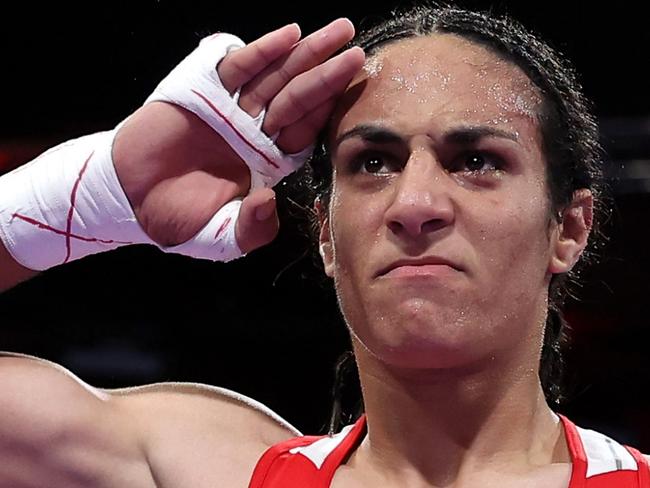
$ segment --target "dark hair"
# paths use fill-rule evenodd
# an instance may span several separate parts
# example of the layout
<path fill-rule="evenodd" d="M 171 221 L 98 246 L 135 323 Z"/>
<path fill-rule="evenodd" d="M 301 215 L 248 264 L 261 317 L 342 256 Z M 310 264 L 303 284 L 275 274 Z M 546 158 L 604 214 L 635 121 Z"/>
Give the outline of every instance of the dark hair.
<path fill-rule="evenodd" d="M 552 275 L 549 290 L 549 306 L 539 371 L 541 382 L 548 404 L 559 404 L 563 397 L 563 369 L 562 352 L 568 343 L 567 326 L 560 310 L 569 292 L 569 285 L 576 282 L 584 263 L 593 261 L 595 249 L 603 239 L 601 225 L 607 213 L 608 192 L 602 174 L 603 153 L 599 141 L 599 131 L 589 103 L 583 93 L 572 66 L 565 58 L 522 26 L 519 22 L 507 17 L 498 17 L 488 13 L 464 10 L 453 6 L 429 3 L 394 10 L 388 19 L 363 29 L 350 44 L 362 47 L 369 58 L 385 45 L 404 39 L 436 33 L 455 34 L 482 46 L 520 68 L 538 88 L 543 101 L 537 116 L 542 136 L 543 151 L 547 162 L 547 183 L 553 218 L 560 221 L 563 209 L 572 201 L 574 191 L 585 188 L 590 190 L 594 197 L 594 218 L 589 243 L 578 265 L 569 273 Z M 314 197 L 318 197 L 326 207 L 329 203 L 332 179 L 332 168 L 324 134 L 322 134 L 306 175 Z M 339 400 L 337 399 L 330 428 L 336 428 L 341 419 Z"/>

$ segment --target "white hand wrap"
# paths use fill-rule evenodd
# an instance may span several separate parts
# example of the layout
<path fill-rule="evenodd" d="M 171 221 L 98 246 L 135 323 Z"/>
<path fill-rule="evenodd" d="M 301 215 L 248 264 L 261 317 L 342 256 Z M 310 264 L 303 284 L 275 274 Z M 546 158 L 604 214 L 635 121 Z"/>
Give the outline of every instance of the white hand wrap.
<path fill-rule="evenodd" d="M 114 131 L 90 135 L 69 141 L 49 150 L 31 162 L 0 178 L 0 237 L 11 254 L 21 265 L 34 270 L 43 270 L 88 255 L 133 243 L 152 243 L 137 222 L 128 200 L 121 187 L 111 160 L 111 152 Z"/>
<path fill-rule="evenodd" d="M 0 178 L 0 238 L 17 262 L 30 269 L 43 270 L 88 255 L 129 244 L 142 243 L 155 244 L 140 227 L 116 174 L 112 160 L 112 145 L 117 129 L 69 141 L 48 151 L 30 163 Z M 303 164 L 312 152 L 311 147 L 299 154 L 285 155 L 261 129 L 264 113 L 254 119 L 240 109 L 237 103 L 238 94 L 231 98 L 217 75 L 216 66 L 229 51 L 244 45 L 237 37 L 226 34 L 217 34 L 207 38 L 164 79 L 145 103 L 163 101 L 181 106 L 195 113 L 221 135 L 243 159 L 251 170 L 251 190 L 260 187 L 271 187 Z M 235 226 L 242 200 L 237 199 L 223 206 L 194 237 L 181 245 L 161 248 L 165 251 L 218 261 L 229 261 L 242 255 L 235 238 Z"/>
<path fill-rule="evenodd" d="M 265 111 L 254 119 L 238 106 L 239 90 L 233 98 L 224 87 L 217 73 L 216 66 L 231 50 L 238 49 L 246 45 L 234 35 L 218 33 L 205 38 L 200 42 L 199 47 L 187 56 L 157 87 L 145 103 L 156 101 L 163 101 L 179 105 L 194 113 L 221 135 L 245 162 L 251 171 L 251 190 L 261 187 L 273 187 L 283 178 L 300 168 L 314 151 L 312 146 L 299 153 L 286 155 L 275 145 L 274 138 L 269 137 L 261 131 Z"/>
<path fill-rule="evenodd" d="M 163 251 L 216 261 L 228 262 L 243 255 L 237 243 L 235 233 L 235 223 L 238 217 L 242 201 L 241 199 L 236 199 L 223 206 L 203 228 L 191 239 L 180 245 L 169 247 L 160 247 Z"/>

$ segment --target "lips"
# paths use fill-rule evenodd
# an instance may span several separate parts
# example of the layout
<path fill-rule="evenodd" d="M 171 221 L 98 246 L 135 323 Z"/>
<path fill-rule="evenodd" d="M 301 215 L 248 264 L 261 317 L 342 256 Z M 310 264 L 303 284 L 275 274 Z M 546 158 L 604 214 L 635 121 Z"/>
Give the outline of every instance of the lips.
<path fill-rule="evenodd" d="M 462 271 L 462 269 L 455 263 L 445 258 L 437 256 L 424 256 L 426 257 L 400 259 L 379 270 L 375 277 L 380 277 L 388 274 L 392 272 L 394 274 L 403 270 L 407 270 L 413 274 L 418 274 L 419 269 L 424 274 L 438 266 L 445 266 L 457 271 Z"/>

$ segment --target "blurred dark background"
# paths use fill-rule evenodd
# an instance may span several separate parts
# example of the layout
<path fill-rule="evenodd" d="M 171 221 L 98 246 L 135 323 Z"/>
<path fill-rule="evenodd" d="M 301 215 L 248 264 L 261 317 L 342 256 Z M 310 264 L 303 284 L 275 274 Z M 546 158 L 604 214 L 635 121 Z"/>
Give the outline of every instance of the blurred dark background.
<path fill-rule="evenodd" d="M 334 362 L 349 345 L 330 285 L 321 278 L 300 223 L 303 214 L 289 185 L 279 191 L 292 199 L 281 199 L 282 233 L 273 244 L 229 265 L 201 262 L 143 247 L 125 248 L 55 269 L 0 296 L 0 349 L 30 353 L 62 363 L 92 385 L 111 387 L 162 381 L 196 381 L 232 388 L 266 403 L 305 432 L 320 432 L 328 419 Z M 614 189 L 615 203 L 607 230 L 610 237 L 599 265 L 586 272 L 578 300 L 567 305 L 567 316 L 574 329 L 573 347 L 567 357 L 573 396 L 560 410 L 582 426 L 596 428 L 650 453 L 650 335 L 646 305 L 650 267 L 648 225 L 650 178 L 650 97 L 647 92 L 647 50 L 650 40 L 641 3 L 633 3 L 555 2 L 467 1 L 461 5 L 511 13 L 573 60 L 600 119 L 608 155 L 607 171 Z M 15 4 L 0 17 L 2 116 L 0 120 L 0 174 L 28 160 L 46 148 L 72 137 L 111 127 L 138 107 L 157 83 L 204 35 L 218 30 L 232 32 L 249 41 L 270 30 L 296 20 L 306 34 L 338 16 L 348 16 L 356 23 L 385 13 L 398 2 L 261 3 L 225 6 L 220 2 L 140 1 L 60 3 L 43 7 L 31 2 Z"/>

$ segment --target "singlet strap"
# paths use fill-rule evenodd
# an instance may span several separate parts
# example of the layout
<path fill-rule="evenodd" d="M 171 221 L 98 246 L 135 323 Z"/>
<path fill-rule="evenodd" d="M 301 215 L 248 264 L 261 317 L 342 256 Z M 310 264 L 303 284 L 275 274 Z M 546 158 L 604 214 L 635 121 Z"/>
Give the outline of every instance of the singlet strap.
<path fill-rule="evenodd" d="M 304 436 L 288 440 L 272 446 L 262 455 L 255 468 L 248 488 L 291 488 L 308 486 L 312 488 L 328 488 L 337 469 L 349 456 L 365 436 L 366 428 L 366 419 L 363 415 L 354 425 L 350 425 L 334 436 Z"/>
<path fill-rule="evenodd" d="M 262 488 L 266 486 L 267 476 L 270 474 L 273 464 L 285 454 L 292 449 L 309 445 L 322 437 L 320 436 L 303 436 L 288 440 L 272 446 L 266 450 L 256 464 L 251 480 L 249 484 L 249 488 Z"/>
<path fill-rule="evenodd" d="M 645 456 L 640 452 L 636 449 L 628 446 L 624 446 L 630 453 L 634 458 L 637 463 L 638 469 L 638 483 L 639 488 L 650 488 L 650 468 L 647 460 Z"/>
<path fill-rule="evenodd" d="M 584 488 L 586 483 L 587 463 L 587 457 L 578 431 L 574 424 L 563 415 L 557 413 L 563 425 L 568 447 L 572 462 L 572 472 L 569 486 L 572 488 Z"/>
<path fill-rule="evenodd" d="M 366 415 L 364 413 L 355 423 L 353 428 L 341 443 L 337 449 L 332 452 L 325 462 L 323 467 L 326 474 L 324 481 L 324 486 L 329 487 L 333 478 L 337 468 L 342 464 L 359 445 L 366 435 L 367 429 Z"/>

